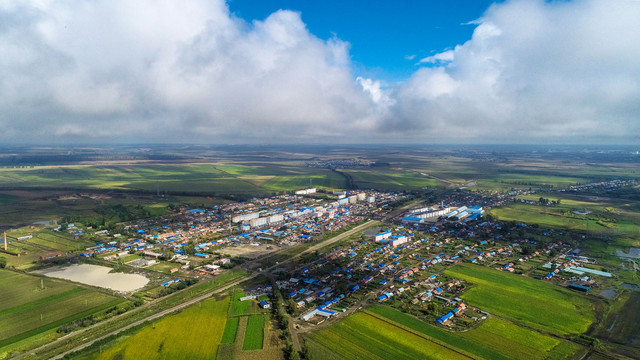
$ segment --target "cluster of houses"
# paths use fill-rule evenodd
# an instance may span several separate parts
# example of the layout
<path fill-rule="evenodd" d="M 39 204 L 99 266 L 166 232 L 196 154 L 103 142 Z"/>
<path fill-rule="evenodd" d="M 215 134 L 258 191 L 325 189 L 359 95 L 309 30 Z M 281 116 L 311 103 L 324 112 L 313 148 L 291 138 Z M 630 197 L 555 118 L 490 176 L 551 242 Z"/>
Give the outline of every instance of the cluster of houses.
<path fill-rule="evenodd" d="M 464 309 L 465 311 L 466 306 L 464 303 L 460 303 L 458 306 L 451 311 L 446 314 L 442 316 L 436 320 L 438 323 L 445 324 L 451 320 L 454 316 L 460 316 L 464 314 Z"/>
<path fill-rule="evenodd" d="M 575 192 L 582 191 L 586 191 L 596 189 L 603 189 L 607 191 L 612 191 L 616 189 L 621 187 L 632 186 L 637 184 L 637 180 L 630 180 L 616 179 L 616 180 L 588 183 L 586 184 L 572 185 L 567 188 L 566 191 L 571 191 Z"/>
<path fill-rule="evenodd" d="M 110 235 L 106 229 L 94 233 L 114 240 L 84 249 L 83 256 L 102 256 L 107 260 L 114 260 L 126 257 L 132 253 L 137 253 L 156 260 L 163 256 L 167 258 L 179 259 L 187 255 L 205 259 L 209 258 L 212 251 L 221 246 L 233 246 L 247 243 L 288 244 L 306 241 L 327 231 L 334 231 L 383 211 L 388 202 L 397 200 L 406 195 L 373 191 L 365 192 L 341 193 L 335 201 L 331 201 L 295 195 L 281 195 L 268 198 L 254 199 L 248 202 L 216 205 L 206 209 L 190 209 L 165 217 L 149 220 L 142 220 L 124 227 L 128 232 L 133 232 L 136 236 L 123 241 L 116 241 L 120 234 Z M 239 233 L 204 242 L 199 239 L 221 231 L 234 231 Z M 196 242 L 194 254 L 186 254 L 184 247 L 192 241 Z M 304 189 L 305 194 L 312 194 L 314 189 Z M 77 229 L 75 225 L 69 224 L 72 228 Z"/>

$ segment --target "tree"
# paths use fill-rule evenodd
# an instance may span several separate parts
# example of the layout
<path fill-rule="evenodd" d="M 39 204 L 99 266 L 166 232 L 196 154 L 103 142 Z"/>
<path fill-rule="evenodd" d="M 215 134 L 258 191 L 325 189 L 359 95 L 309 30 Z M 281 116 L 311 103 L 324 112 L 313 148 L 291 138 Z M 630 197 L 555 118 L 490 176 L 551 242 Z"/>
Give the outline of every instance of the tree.
<path fill-rule="evenodd" d="M 0 257 L 0 268 L 5 268 L 7 263 L 7 259 L 4 257 Z"/>
<path fill-rule="evenodd" d="M 535 249 L 534 248 L 533 246 L 529 244 L 526 244 L 522 246 L 521 253 L 524 255 L 528 255 L 533 253 Z"/>

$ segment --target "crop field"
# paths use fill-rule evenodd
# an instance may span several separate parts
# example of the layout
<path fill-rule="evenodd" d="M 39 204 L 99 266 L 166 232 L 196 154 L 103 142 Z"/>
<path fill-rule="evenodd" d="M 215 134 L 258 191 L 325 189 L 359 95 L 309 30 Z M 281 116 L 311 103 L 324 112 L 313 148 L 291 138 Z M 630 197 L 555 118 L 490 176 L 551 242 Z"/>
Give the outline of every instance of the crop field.
<path fill-rule="evenodd" d="M 234 359 L 240 359 L 244 360 L 253 359 L 265 360 L 270 359 L 281 359 L 283 343 L 279 336 L 279 332 L 274 329 L 270 321 L 269 311 L 258 307 L 255 300 L 251 300 L 239 301 L 238 299 L 246 295 L 243 291 L 235 289 L 230 292 L 231 301 L 229 305 L 227 322 L 224 331 L 220 347 L 216 358 L 221 360 Z"/>
<path fill-rule="evenodd" d="M 557 208 L 523 204 L 513 204 L 508 206 L 492 209 L 490 213 L 500 220 L 524 222 L 534 224 L 551 227 L 564 227 L 577 230 L 604 230 L 605 228 L 597 224 L 596 221 L 585 219 L 584 217 L 565 215 L 563 210 Z"/>
<path fill-rule="evenodd" d="M 484 322 L 477 328 L 466 332 L 454 333 L 429 324 L 393 308 L 382 306 L 375 306 L 368 309 L 374 313 L 454 347 L 461 349 L 481 358 L 490 359 L 529 359 L 564 358 L 576 352 L 580 347 L 576 345 L 550 337 L 496 318 L 490 318 Z"/>
<path fill-rule="evenodd" d="M 561 204 L 554 206 L 545 206 L 517 203 L 502 207 L 492 209 L 491 214 L 501 220 L 524 222 L 543 226 L 569 228 L 569 229 L 613 236 L 624 236 L 637 238 L 640 233 L 640 228 L 638 224 L 640 219 L 640 213 L 624 208 L 625 204 L 601 204 L 585 201 L 580 201 L 572 199 L 560 198 Z M 537 197 L 533 196 L 526 197 L 527 200 L 537 201 L 540 196 L 556 201 L 558 197 L 541 195 Z M 586 209 L 592 213 L 584 215 L 575 214 L 571 211 Z"/>
<path fill-rule="evenodd" d="M 265 315 L 253 315 L 248 318 L 242 349 L 245 350 L 259 350 L 263 348 L 263 344 L 265 325 Z"/>
<path fill-rule="evenodd" d="M 462 296 L 470 304 L 490 313 L 504 317 L 518 323 L 537 329 L 560 335 L 581 333 L 585 332 L 591 323 L 595 320 L 593 304 L 582 295 L 544 281 L 516 275 L 480 266 L 468 264 L 461 264 L 444 271 L 447 275 L 465 280 L 473 284 L 472 288 L 466 291 Z"/>
<path fill-rule="evenodd" d="M 16 254 L 21 252 L 21 256 L 6 256 L 8 265 L 22 270 L 30 268 L 33 262 L 39 259 L 41 255 L 57 251 L 62 252 L 81 249 L 87 246 L 95 245 L 92 242 L 80 239 L 73 239 L 71 235 L 63 232 L 57 232 L 44 228 L 37 228 L 21 227 L 23 228 L 14 229 L 7 231 L 8 243 L 8 252 Z M 33 237 L 17 241 L 17 238 L 29 235 Z"/>
<path fill-rule="evenodd" d="M 223 335 L 221 341 L 222 344 L 232 344 L 235 342 L 239 324 L 239 317 L 232 317 L 227 319 Z"/>
<path fill-rule="evenodd" d="M 89 359 L 102 359 L 106 360 L 119 359 L 209 359 L 215 358 L 218 347 L 222 339 L 229 302 L 229 298 L 227 297 L 221 300 L 209 299 L 186 309 L 180 313 L 164 318 L 152 325 L 147 326 L 133 336 L 120 339 L 118 343 L 102 352 L 91 355 Z"/>
<path fill-rule="evenodd" d="M 214 164 L 186 163 L 166 165 L 156 164 L 113 165 L 107 166 L 87 165 L 44 166 L 32 168 L 0 168 L 0 185 L 5 187 L 25 189 L 47 188 L 52 189 L 117 189 L 130 190 L 183 192 L 232 193 L 265 193 L 271 191 L 289 191 L 309 186 L 310 178 L 314 187 L 344 188 L 345 184 L 344 177 L 329 170 L 268 163 L 259 166 Z M 16 200 L 7 195 L 3 200 L 8 203 Z"/>
<path fill-rule="evenodd" d="M 382 320 L 370 314 L 359 312 L 329 327 L 311 335 L 306 340 L 311 352 L 310 358 L 319 360 L 335 358 L 340 359 L 378 359 L 382 360 L 399 359 L 472 359 L 472 356 L 448 347 L 420 333 L 411 331 L 390 322 Z"/>
<path fill-rule="evenodd" d="M 0 333 L 0 350 L 4 347 L 58 327 L 72 321 L 111 307 L 125 301 L 99 292 L 79 287 L 63 281 L 27 275 L 0 269 L 0 293 L 2 297 L 0 304 Z"/>
<path fill-rule="evenodd" d="M 477 188 L 494 189 L 526 188 L 533 187 L 542 187 L 561 188 L 576 184 L 590 182 L 592 178 L 583 178 L 552 175 L 538 175 L 534 173 L 523 172 L 521 173 L 514 173 L 510 174 L 498 173 L 483 177 L 478 182 Z"/>
<path fill-rule="evenodd" d="M 394 171 L 377 169 L 375 170 L 340 170 L 344 173 L 351 177 L 354 185 L 360 188 L 373 188 L 387 190 L 407 190 L 438 186 L 440 183 L 436 180 L 413 172 L 399 171 Z"/>

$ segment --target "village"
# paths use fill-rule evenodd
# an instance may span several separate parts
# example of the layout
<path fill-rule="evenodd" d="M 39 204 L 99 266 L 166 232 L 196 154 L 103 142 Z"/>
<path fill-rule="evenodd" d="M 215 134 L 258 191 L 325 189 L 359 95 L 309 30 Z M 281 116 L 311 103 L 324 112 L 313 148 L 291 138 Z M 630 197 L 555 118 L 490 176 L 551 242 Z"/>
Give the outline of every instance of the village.
<path fill-rule="evenodd" d="M 123 226 L 127 234 L 111 234 L 106 230 L 94 231 L 92 235 L 104 238 L 104 243 L 84 249 L 81 256 L 162 274 L 144 292 L 158 297 L 184 287 L 194 279 L 216 278 L 220 272 L 237 266 L 260 272 L 268 255 L 299 244 L 311 244 L 324 235 L 376 219 L 376 224 L 343 241 L 315 252 L 315 256 L 299 259 L 280 266 L 276 262 L 268 275 L 286 300 L 288 312 L 295 317 L 296 326 L 303 332 L 329 319 L 339 319 L 371 303 L 384 303 L 421 317 L 426 321 L 453 329 L 462 329 L 477 325 L 491 314 L 463 302 L 461 296 L 469 287 L 469 282 L 447 273 L 447 268 L 458 263 L 481 263 L 489 267 L 555 283 L 580 292 L 587 292 L 599 283 L 593 278 L 612 278 L 612 274 L 581 266 L 596 261 L 582 255 L 567 242 L 550 240 L 554 232 L 530 228 L 524 224 L 511 224 L 483 219 L 485 210 L 514 200 L 501 194 L 491 195 L 460 192 L 449 194 L 438 204 L 427 205 L 407 195 L 374 191 L 336 191 L 320 196 L 313 187 L 289 194 L 200 208 L 185 208 L 169 216 L 137 221 Z M 274 288 L 266 283 L 245 288 L 247 295 L 238 301 L 258 301 L 261 308 L 269 308 Z M 393 205 L 407 201 L 417 204 L 387 219 Z M 68 223 L 66 231 L 79 236 L 92 231 Z"/>

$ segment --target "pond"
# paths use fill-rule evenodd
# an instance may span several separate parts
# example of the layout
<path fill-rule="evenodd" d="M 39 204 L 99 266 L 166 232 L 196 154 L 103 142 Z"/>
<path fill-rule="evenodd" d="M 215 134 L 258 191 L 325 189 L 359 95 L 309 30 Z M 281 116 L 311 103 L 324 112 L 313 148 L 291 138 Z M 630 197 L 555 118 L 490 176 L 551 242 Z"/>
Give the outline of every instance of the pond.
<path fill-rule="evenodd" d="M 112 269 L 108 267 L 96 265 L 84 264 L 79 265 L 73 265 L 62 268 L 58 267 L 37 271 L 35 272 L 51 277 L 69 280 L 89 285 L 120 291 L 128 292 L 137 290 L 145 286 L 150 280 L 140 274 L 111 273 Z"/>

